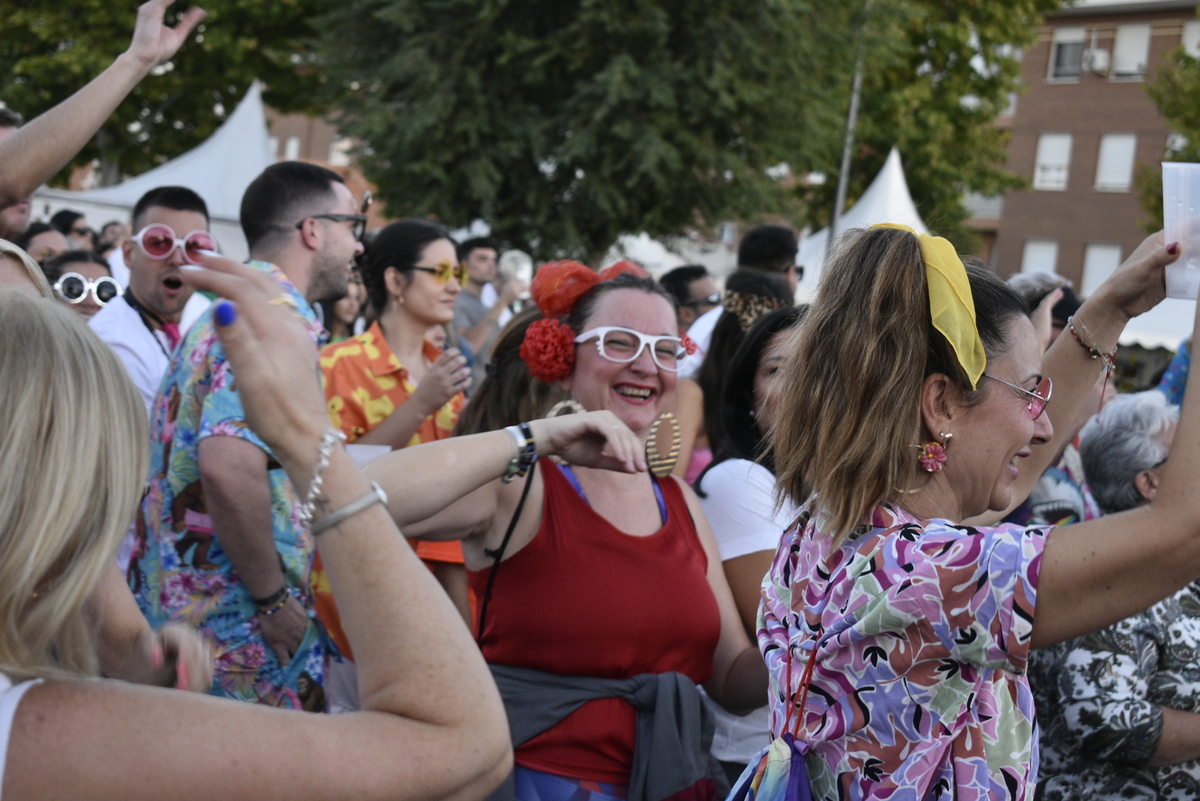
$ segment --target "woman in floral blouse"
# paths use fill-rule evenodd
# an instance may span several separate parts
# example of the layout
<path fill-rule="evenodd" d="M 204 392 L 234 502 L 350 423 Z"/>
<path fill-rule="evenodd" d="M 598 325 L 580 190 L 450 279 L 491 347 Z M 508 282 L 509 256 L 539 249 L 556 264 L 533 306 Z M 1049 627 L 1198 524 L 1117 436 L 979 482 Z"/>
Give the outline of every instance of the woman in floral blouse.
<path fill-rule="evenodd" d="M 809 481 L 814 493 L 783 539 L 765 583 L 758 638 L 772 675 L 772 733 L 797 732 L 817 799 L 1031 799 L 1038 770 L 1033 701 L 1025 671 L 1029 651 L 1099 628 L 1146 608 L 1200 576 L 1200 494 L 1188 485 L 1200 468 L 1200 422 L 1185 410 L 1158 494 L 1147 508 L 1059 529 L 968 525 L 977 516 L 996 518 L 1022 498 L 1056 454 L 1127 321 L 1164 298 L 1163 266 L 1176 258 L 1179 248 L 1153 236 L 1078 310 L 1071 327 L 1043 356 L 1025 305 L 982 264 L 966 269 L 948 242 L 893 225 L 850 233 L 830 263 L 786 367 L 774 446 L 781 490 L 799 502 Z M 1045 413 L 1053 389 L 1053 421 Z"/>

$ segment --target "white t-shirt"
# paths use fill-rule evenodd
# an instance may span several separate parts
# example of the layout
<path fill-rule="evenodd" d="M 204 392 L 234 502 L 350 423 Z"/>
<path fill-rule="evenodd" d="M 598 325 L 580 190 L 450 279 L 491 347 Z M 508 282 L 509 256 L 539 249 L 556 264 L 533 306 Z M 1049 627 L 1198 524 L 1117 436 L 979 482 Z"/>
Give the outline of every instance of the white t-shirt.
<path fill-rule="evenodd" d="M 722 306 L 717 306 L 702 315 L 694 321 L 687 331 L 687 335 L 697 346 L 697 351 L 685 358 L 679 369 L 678 374 L 679 378 L 693 378 L 697 374 L 710 346 L 714 328 L 724 310 Z"/>
<path fill-rule="evenodd" d="M 149 415 L 160 384 L 169 364 L 171 344 L 165 333 L 148 328 L 138 313 L 125 300 L 123 296 L 118 296 L 92 317 L 88 324 L 99 338 L 111 347 L 123 363 L 131 379 L 142 396 Z M 185 306 L 180 323 L 180 335 L 185 335 L 192 325 L 212 303 L 200 293 L 194 293 Z"/>
<path fill-rule="evenodd" d="M 730 459 L 717 464 L 704 475 L 699 487 L 706 497 L 700 497 L 700 503 L 714 533 L 722 561 L 765 550 L 775 551 L 786 528 L 793 522 L 798 510 L 790 502 L 776 512 L 774 498 L 775 478 L 767 468 L 750 460 Z M 765 705 L 745 716 L 735 716 L 705 697 L 716 717 L 716 726 L 712 748 L 713 755 L 724 761 L 746 763 L 770 743 L 769 722 L 769 707 Z"/>
<path fill-rule="evenodd" d="M 109 265 L 112 277 L 120 284 L 123 290 L 128 287 L 130 271 L 124 260 L 122 247 L 117 246 L 109 254 L 106 259 Z"/>
<path fill-rule="evenodd" d="M 8 747 L 13 720 L 18 705 L 25 692 L 33 686 L 42 682 L 40 679 L 30 680 L 14 685 L 10 679 L 4 674 L 0 673 L 0 787 L 2 787 Z"/>

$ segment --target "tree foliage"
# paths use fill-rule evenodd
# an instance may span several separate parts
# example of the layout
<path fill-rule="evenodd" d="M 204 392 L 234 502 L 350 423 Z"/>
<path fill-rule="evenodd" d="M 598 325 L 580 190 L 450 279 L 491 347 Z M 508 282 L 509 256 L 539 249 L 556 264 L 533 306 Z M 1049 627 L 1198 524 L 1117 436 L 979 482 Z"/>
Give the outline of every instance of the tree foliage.
<path fill-rule="evenodd" d="M 839 123 L 829 91 L 852 58 L 848 29 L 821 37 L 811 24 L 818 5 L 802 0 L 525 0 L 346 0 L 324 20 L 329 83 L 345 91 L 339 102 L 342 130 L 363 140 L 364 170 L 378 185 L 392 215 L 436 215 L 453 226 L 485 218 L 499 237 L 542 256 L 568 255 L 596 259 L 621 233 L 645 230 L 654 235 L 678 233 L 684 226 L 795 209 L 796 195 L 764 172 L 771 164 L 806 162 Z"/>
<path fill-rule="evenodd" d="M 1181 162 L 1200 162 L 1200 61 L 1186 53 L 1180 46 L 1169 53 L 1153 82 L 1145 86 L 1166 122 L 1168 129 L 1177 135 L 1169 139 L 1164 161 Z M 1163 192 L 1161 169 L 1139 164 L 1135 176 L 1135 184 L 1141 204 L 1148 217 L 1141 223 L 1148 234 L 1163 228 Z"/>
<path fill-rule="evenodd" d="M 990 197 L 1023 185 L 1023 180 L 1005 170 L 1008 131 L 993 124 L 1019 87 L 1021 49 L 1034 41 L 1043 14 L 1061 7 L 1061 0 L 1010 0 L 1004 3 L 981 0 L 892 0 L 867 4 L 860 0 L 857 21 L 864 58 L 862 103 L 850 180 L 850 200 L 862 194 L 882 166 L 893 145 L 901 152 L 910 191 L 927 226 L 953 241 L 965 253 L 974 248 L 974 234 L 963 226 L 968 215 L 962 200 L 970 191 Z M 832 210 L 840 152 L 808 167 L 831 177 L 824 185 L 807 191 L 808 220 L 818 227 L 828 223 Z M 849 97 L 848 78 L 842 94 Z"/>
<path fill-rule="evenodd" d="M 234 109 L 256 76 L 267 84 L 266 102 L 282 110 L 311 110 L 316 108 L 320 76 L 309 60 L 313 17 L 327 9 L 329 0 L 201 0 L 209 15 L 173 60 L 142 81 L 72 164 L 76 166 L 100 159 L 105 183 L 114 182 L 121 174 L 137 174 L 187 150 L 206 139 Z M 70 2 L 0 0 L 0 101 L 30 118 L 56 105 L 101 72 L 128 47 L 136 16 L 136 2 L 109 0 L 77 0 Z"/>

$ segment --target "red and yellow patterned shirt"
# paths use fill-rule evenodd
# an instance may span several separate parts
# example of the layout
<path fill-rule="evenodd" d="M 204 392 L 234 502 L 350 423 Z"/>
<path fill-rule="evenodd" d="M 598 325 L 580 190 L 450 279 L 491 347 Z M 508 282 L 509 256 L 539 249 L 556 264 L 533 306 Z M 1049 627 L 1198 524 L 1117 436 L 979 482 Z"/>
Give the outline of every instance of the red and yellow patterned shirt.
<path fill-rule="evenodd" d="M 320 352 L 320 365 L 324 378 L 327 406 L 331 424 L 345 434 L 351 444 L 378 425 L 403 404 L 417 390 L 405 369 L 388 345 L 377 321 L 365 333 L 327 346 Z M 331 636 L 347 656 L 350 652 L 318 553 L 313 568 L 313 583 L 316 609 Z M 423 422 L 409 442 L 410 446 L 450 437 L 465 401 L 463 393 L 459 393 Z M 441 542 L 410 540 L 420 558 L 427 562 L 464 563 L 459 541 Z M 423 355 L 432 363 L 442 351 L 425 341 Z"/>

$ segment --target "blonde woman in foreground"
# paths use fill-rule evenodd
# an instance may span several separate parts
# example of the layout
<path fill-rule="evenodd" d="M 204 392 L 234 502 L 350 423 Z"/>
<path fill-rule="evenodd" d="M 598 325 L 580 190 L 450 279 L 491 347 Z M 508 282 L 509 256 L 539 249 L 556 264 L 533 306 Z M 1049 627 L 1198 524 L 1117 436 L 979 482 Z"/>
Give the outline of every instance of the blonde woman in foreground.
<path fill-rule="evenodd" d="M 0 764 L 4 801 L 180 798 L 333 799 L 474 799 L 484 797 L 510 770 L 511 755 L 502 705 L 483 661 L 453 606 L 401 537 L 381 504 L 370 505 L 319 536 L 318 543 L 358 661 L 363 712 L 334 717 L 287 712 L 195 694 L 97 679 L 98 656 L 89 636 L 84 605 L 108 569 L 140 499 L 146 467 L 146 420 L 139 396 L 115 357 L 69 309 L 10 290 L 0 289 L 0 332 L 22 332 L 0 338 L 0 571 Z M 279 290 L 248 267 L 214 259 L 214 271 L 196 271 L 190 281 L 237 301 L 220 312 L 219 335 L 236 369 L 249 423 L 273 448 L 297 488 L 309 487 L 328 422 L 316 372 L 316 356 L 289 308 L 269 303 Z M 316 521 L 373 491 L 339 445 L 332 449 L 314 516 Z"/>

